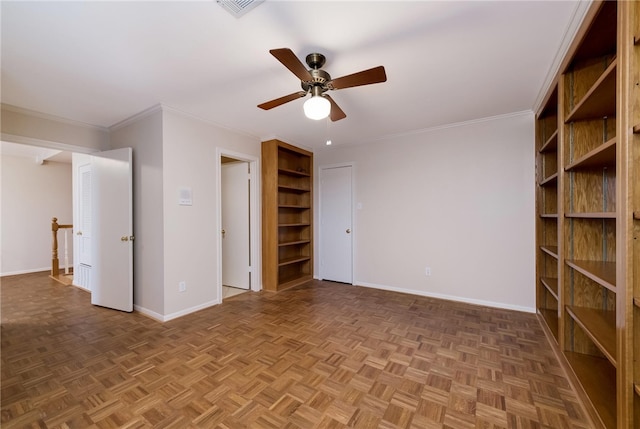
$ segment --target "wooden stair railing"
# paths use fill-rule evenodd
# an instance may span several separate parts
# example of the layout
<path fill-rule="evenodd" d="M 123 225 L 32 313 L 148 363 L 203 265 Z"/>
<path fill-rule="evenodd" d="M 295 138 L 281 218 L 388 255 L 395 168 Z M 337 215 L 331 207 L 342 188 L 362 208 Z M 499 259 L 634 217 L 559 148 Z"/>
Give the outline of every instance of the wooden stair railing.
<path fill-rule="evenodd" d="M 56 217 L 53 217 L 51 225 L 52 235 L 52 264 L 51 273 L 50 277 L 55 280 L 60 281 L 60 274 L 58 254 L 58 240 L 57 233 L 59 229 L 72 229 L 74 225 L 64 224 L 58 224 Z M 64 250 L 65 258 L 65 274 L 69 274 L 68 252 L 67 237 L 65 230 L 65 238 L 64 242 L 65 246 Z"/>

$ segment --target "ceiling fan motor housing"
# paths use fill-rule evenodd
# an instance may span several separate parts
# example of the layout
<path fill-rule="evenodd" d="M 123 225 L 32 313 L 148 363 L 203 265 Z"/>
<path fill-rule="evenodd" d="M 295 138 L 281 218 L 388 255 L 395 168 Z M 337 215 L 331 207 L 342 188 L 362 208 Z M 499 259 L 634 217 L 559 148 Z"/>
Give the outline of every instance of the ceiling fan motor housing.
<path fill-rule="evenodd" d="M 306 56 L 305 60 L 308 65 L 311 69 L 320 69 L 325 63 L 326 59 L 324 55 L 317 53 L 311 53 Z"/>
<path fill-rule="evenodd" d="M 308 92 L 312 87 L 320 87 L 323 93 L 329 89 L 325 84 L 331 80 L 331 76 L 326 71 L 318 69 L 312 69 L 308 71 L 314 79 L 310 82 L 301 81 L 301 85 L 303 90 Z"/>

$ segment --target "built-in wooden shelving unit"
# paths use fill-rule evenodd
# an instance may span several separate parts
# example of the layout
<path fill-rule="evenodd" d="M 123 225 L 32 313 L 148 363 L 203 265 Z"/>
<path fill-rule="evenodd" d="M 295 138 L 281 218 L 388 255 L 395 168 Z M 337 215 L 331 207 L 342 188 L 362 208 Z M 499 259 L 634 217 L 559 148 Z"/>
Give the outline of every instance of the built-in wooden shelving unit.
<path fill-rule="evenodd" d="M 633 386 L 630 403 L 632 407 L 629 416 L 637 428 L 640 423 L 640 5 L 637 0 L 624 5 L 626 14 L 624 22 L 628 29 L 629 35 L 623 38 L 625 42 L 624 53 L 629 65 L 629 80 L 625 80 L 624 91 L 628 96 L 623 104 L 628 111 L 626 115 L 626 127 L 632 127 L 632 133 L 629 137 L 629 143 L 624 152 L 624 156 L 628 158 L 626 181 L 628 204 L 625 208 L 626 213 L 632 213 L 631 219 L 624 223 L 629 232 L 624 238 L 627 253 L 626 258 L 630 266 L 628 271 L 624 273 L 629 296 L 633 298 L 633 305 L 629 306 L 629 313 L 625 318 L 625 326 L 629 326 L 625 336 L 630 342 L 628 349 L 634 354 L 629 360 L 633 368 L 628 372 L 632 373 L 630 382 Z M 631 34 L 634 42 L 629 44 Z"/>
<path fill-rule="evenodd" d="M 638 37 L 640 33 L 640 7 L 637 2 L 593 2 L 557 77 L 537 114 L 536 139 L 537 161 L 537 308 L 541 321 L 566 360 L 579 390 L 584 394 L 588 411 L 597 427 L 627 429 L 640 427 L 640 225 L 638 214 L 640 210 L 640 64 Z"/>
<path fill-rule="evenodd" d="M 547 98 L 544 108 L 538 116 L 536 125 L 537 149 L 537 175 L 538 179 L 537 196 L 537 238 L 538 242 L 537 261 L 537 306 L 538 312 L 555 340 L 558 341 L 560 298 L 558 292 L 558 281 L 559 277 L 558 262 L 559 213 L 558 198 L 558 183 L 559 163 L 558 144 L 559 138 L 558 115 L 558 87 L 554 86 Z"/>
<path fill-rule="evenodd" d="M 312 279 L 313 271 L 313 232 L 312 211 L 313 153 L 277 140 L 262 142 L 263 238 L 263 288 L 270 291 L 278 291 L 298 285 Z"/>

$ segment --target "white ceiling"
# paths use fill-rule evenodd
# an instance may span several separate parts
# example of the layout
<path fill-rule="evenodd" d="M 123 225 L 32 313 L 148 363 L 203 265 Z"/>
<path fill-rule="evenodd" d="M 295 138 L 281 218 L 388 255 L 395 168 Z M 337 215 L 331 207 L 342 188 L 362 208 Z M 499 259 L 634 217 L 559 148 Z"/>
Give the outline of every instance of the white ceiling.
<path fill-rule="evenodd" d="M 381 138 L 467 121 L 533 109 L 554 68 L 568 30 L 576 19 L 579 2 L 545 1 L 446 1 L 325 1 L 321 2 L 268 0 L 237 19 L 212 0 L 188 2 L 1 2 L 1 99 L 3 103 L 107 128 L 159 103 L 199 118 L 264 139 L 276 137 L 294 144 L 320 148 L 328 134 L 336 145 L 361 144 Z M 328 57 L 324 68 L 334 78 L 384 64 L 388 79 L 385 83 L 333 91 L 331 95 L 348 116 L 338 122 L 314 121 L 304 117 L 301 99 L 265 112 L 256 105 L 300 90 L 300 81 L 269 53 L 270 48 L 291 48 L 302 62 L 308 53 L 319 52 Z"/>

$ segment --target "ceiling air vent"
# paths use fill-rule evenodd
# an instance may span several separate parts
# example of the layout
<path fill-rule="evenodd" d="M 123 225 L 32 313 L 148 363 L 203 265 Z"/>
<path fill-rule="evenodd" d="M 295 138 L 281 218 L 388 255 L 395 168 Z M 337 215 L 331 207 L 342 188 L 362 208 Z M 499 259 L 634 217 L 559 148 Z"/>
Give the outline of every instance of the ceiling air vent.
<path fill-rule="evenodd" d="M 249 11 L 265 1 L 266 0 L 216 0 L 217 3 L 235 17 L 239 18 L 245 14 Z"/>

